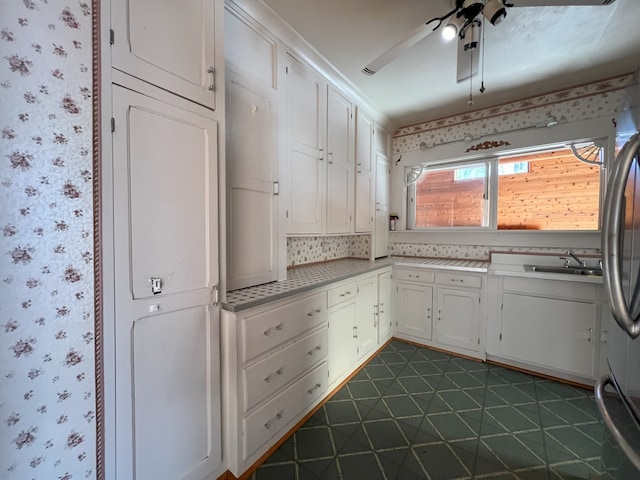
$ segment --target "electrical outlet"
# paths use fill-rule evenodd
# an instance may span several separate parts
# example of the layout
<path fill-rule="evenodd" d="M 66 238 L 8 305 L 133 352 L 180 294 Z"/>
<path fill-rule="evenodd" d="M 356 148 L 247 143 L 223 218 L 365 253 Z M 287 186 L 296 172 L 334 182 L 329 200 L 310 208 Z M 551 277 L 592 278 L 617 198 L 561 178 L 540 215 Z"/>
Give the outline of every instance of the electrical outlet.
<path fill-rule="evenodd" d="M 329 249 L 329 246 L 328 241 L 323 241 L 325 240 L 321 241 L 321 252 L 323 253 L 327 253 Z"/>

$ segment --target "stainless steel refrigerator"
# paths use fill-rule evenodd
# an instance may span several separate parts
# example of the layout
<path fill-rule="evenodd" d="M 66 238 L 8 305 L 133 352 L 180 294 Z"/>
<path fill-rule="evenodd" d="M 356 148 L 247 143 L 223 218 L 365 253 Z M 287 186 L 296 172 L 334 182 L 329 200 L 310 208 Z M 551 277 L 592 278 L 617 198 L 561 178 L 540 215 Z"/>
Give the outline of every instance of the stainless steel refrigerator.
<path fill-rule="evenodd" d="M 640 163 L 640 134 L 638 130 L 638 101 L 640 94 L 637 78 L 627 90 L 625 101 L 618 116 L 616 142 L 619 149 L 615 161 L 611 167 L 603 211 L 602 228 L 602 251 L 604 287 L 611 312 L 608 327 L 608 357 L 609 373 L 597 382 L 595 389 L 596 401 L 606 427 L 602 455 L 604 478 L 623 480 L 640 478 Z"/>

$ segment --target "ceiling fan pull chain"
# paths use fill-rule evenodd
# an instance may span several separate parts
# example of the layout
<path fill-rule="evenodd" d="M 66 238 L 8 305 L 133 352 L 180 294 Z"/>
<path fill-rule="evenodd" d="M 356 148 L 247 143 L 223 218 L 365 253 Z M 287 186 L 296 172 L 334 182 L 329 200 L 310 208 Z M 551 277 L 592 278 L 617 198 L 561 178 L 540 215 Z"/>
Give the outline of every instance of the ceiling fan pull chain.
<path fill-rule="evenodd" d="M 485 30 L 484 25 L 482 25 L 481 38 L 481 59 L 480 63 L 481 75 L 481 86 L 479 90 L 481 94 L 485 92 L 484 79 L 484 73 L 485 67 L 484 69 L 485 59 Z"/>
<path fill-rule="evenodd" d="M 469 78 L 470 87 L 469 88 L 469 95 L 468 106 L 470 107 L 474 104 L 473 97 L 473 76 L 472 74 Z M 470 71 L 474 70 L 473 69 L 473 56 L 474 50 L 471 50 L 469 55 L 470 61 Z"/>

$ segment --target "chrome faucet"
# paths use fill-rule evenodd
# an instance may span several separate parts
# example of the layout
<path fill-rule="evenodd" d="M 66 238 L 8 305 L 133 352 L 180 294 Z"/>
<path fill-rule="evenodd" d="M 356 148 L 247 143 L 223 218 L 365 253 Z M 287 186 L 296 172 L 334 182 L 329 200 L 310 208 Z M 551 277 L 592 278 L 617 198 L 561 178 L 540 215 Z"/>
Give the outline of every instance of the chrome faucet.
<path fill-rule="evenodd" d="M 568 255 L 578 263 L 580 267 L 585 268 L 586 266 L 586 261 L 582 260 L 575 255 L 570 249 L 568 252 L 567 250 L 567 255 Z M 570 260 L 566 259 L 565 266 L 569 267 L 569 261 Z"/>

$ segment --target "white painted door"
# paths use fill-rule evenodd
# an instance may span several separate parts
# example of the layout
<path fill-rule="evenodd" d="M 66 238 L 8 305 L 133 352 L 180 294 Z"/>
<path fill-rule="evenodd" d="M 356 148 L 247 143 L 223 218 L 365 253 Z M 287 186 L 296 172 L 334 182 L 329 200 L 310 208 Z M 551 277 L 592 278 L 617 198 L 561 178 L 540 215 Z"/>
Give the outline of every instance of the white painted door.
<path fill-rule="evenodd" d="M 390 270 L 378 275 L 378 344 L 385 342 L 391 335 L 392 326 L 391 323 L 391 316 L 392 280 L 392 273 Z"/>
<path fill-rule="evenodd" d="M 353 232 L 352 212 L 354 200 L 354 163 L 353 159 L 354 151 L 353 118 L 351 102 L 332 87 L 328 87 L 327 108 L 327 193 L 326 197 L 327 215 L 327 222 L 326 229 L 327 233 L 349 233 Z"/>
<path fill-rule="evenodd" d="M 352 371 L 356 363 L 357 348 L 355 342 L 356 301 L 352 300 L 344 303 L 330 309 L 328 313 L 328 355 L 329 385 L 331 385 L 339 379 L 344 377 L 348 372 Z"/>
<path fill-rule="evenodd" d="M 116 130 L 113 134 L 115 321 L 115 441 L 117 478 L 142 480 L 164 478 L 201 479 L 221 465 L 219 310 L 213 303 L 213 287 L 218 284 L 217 171 L 217 123 L 208 116 L 208 110 L 176 97 L 168 103 L 114 85 L 113 90 L 113 112 Z"/>
<path fill-rule="evenodd" d="M 277 280 L 277 192 L 277 102 L 274 91 L 242 78 L 231 72 L 227 73 L 227 142 L 226 146 L 228 171 L 227 257 L 227 283 L 230 290 Z"/>
<path fill-rule="evenodd" d="M 356 199 L 355 232 L 369 232 L 373 231 L 375 218 L 375 159 L 373 155 L 373 120 L 364 112 L 358 108 L 356 119 Z"/>
<path fill-rule="evenodd" d="M 480 296 L 478 291 L 470 291 L 437 287 L 435 338 L 439 344 L 452 346 L 474 351 L 479 351 L 480 306 Z"/>
<path fill-rule="evenodd" d="M 113 38 L 112 51 L 112 66 L 117 69 L 171 92 L 194 101 L 215 110 L 215 40 L 214 29 L 217 0 L 184 0 L 179 2 L 170 0 L 113 0 L 111 4 Z"/>
<path fill-rule="evenodd" d="M 389 200 L 389 181 L 390 169 L 388 157 L 382 153 L 376 152 L 376 179 L 375 212 L 375 223 L 374 246 L 376 258 L 383 257 L 388 255 L 388 237 L 389 215 L 388 198 Z"/>
<path fill-rule="evenodd" d="M 318 73 L 290 57 L 286 68 L 287 124 L 287 163 L 289 194 L 286 210 L 288 233 L 322 233 L 323 225 L 325 170 L 324 150 L 320 140 L 323 136 L 322 124 L 323 114 L 323 82 Z"/>
<path fill-rule="evenodd" d="M 358 361 L 366 356 L 376 347 L 378 337 L 377 318 L 375 314 L 377 302 L 377 275 L 372 275 L 361 279 L 358 282 L 357 310 L 356 325 L 357 341 Z"/>
<path fill-rule="evenodd" d="M 432 294 L 433 288 L 429 286 L 399 282 L 397 283 L 396 312 L 396 332 L 401 335 L 407 335 L 421 339 L 427 340 L 431 340 L 432 336 L 432 305 L 433 299 Z"/>
<path fill-rule="evenodd" d="M 501 350 L 502 355 L 519 361 L 538 365 L 585 377 L 593 378 L 598 366 L 595 355 L 598 338 L 596 327 L 597 308 L 595 304 L 567 300 L 537 297 L 527 295 L 504 293 L 502 304 L 502 317 Z"/>

